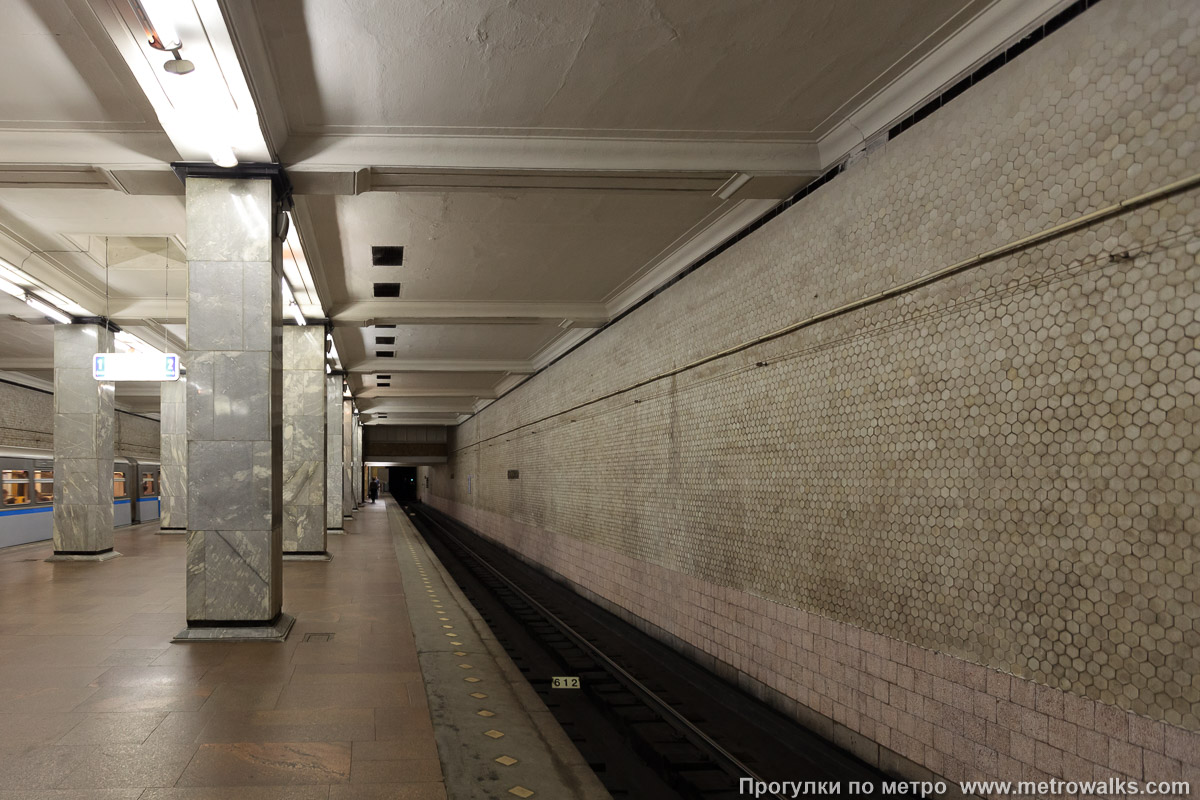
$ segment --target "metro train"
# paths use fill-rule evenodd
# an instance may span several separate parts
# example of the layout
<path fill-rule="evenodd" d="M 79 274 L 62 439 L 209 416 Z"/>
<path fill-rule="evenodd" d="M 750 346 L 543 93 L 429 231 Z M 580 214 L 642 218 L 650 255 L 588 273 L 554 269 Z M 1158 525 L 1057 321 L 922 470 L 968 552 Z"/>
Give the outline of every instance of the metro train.
<path fill-rule="evenodd" d="M 0 548 L 50 539 L 53 533 L 54 465 L 52 451 L 22 448 L 0 448 L 0 481 L 2 485 L 2 499 L 0 503 Z M 160 463 L 117 458 L 113 467 L 113 482 L 114 528 L 155 520 L 160 517 Z"/>

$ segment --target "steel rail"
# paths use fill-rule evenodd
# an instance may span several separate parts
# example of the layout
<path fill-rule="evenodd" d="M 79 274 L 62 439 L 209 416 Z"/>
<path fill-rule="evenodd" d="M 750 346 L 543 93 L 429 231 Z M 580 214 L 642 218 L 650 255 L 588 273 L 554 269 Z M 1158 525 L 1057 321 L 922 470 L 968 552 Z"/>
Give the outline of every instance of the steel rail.
<path fill-rule="evenodd" d="M 588 652 L 677 726 L 681 727 L 684 734 L 692 736 L 706 748 L 746 777 L 765 785 L 769 783 L 710 737 L 607 655 L 576 631 L 567 623 L 526 592 L 492 565 L 482 556 L 463 542 L 447 526 L 418 507 L 417 511 L 423 521 L 437 528 L 459 547 L 467 552 L 480 565 L 554 625 L 578 646 Z M 785 800 L 783 795 L 772 793 L 763 796 Z"/>

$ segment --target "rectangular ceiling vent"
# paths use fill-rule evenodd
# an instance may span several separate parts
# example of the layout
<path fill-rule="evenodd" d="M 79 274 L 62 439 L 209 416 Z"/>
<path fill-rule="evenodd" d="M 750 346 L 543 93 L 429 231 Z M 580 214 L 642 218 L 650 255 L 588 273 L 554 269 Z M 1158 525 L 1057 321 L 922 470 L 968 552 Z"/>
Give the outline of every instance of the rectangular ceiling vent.
<path fill-rule="evenodd" d="M 400 297 L 401 283 L 374 283 L 374 297 Z"/>
<path fill-rule="evenodd" d="M 377 329 L 395 329 L 397 325 L 393 324 L 377 324 L 373 326 Z"/>
<path fill-rule="evenodd" d="M 391 375 L 377 374 L 376 376 L 377 380 L 381 380 L 388 381 L 391 379 Z"/>
<path fill-rule="evenodd" d="M 385 350 L 375 351 L 375 356 L 378 358 L 393 358 L 395 354 L 395 351 Z"/>
<path fill-rule="evenodd" d="M 395 344 L 395 336 L 375 336 L 375 343 L 381 345 L 391 345 Z"/>
<path fill-rule="evenodd" d="M 372 258 L 372 265 L 378 267 L 398 267 L 403 265 L 404 246 L 374 246 L 371 248 Z"/>
<path fill-rule="evenodd" d="M 390 382 L 380 382 L 376 385 L 381 388 L 390 388 Z"/>

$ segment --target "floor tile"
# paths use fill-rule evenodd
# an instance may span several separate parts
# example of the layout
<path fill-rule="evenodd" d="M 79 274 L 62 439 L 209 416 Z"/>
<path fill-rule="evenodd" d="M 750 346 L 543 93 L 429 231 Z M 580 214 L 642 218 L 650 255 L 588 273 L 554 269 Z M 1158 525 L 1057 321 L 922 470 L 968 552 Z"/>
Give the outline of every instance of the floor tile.
<path fill-rule="evenodd" d="M 311 742 L 203 744 L 178 782 L 180 786 L 203 786 L 234 785 L 241 786 L 295 784 L 329 784 L 347 782 L 350 778 L 351 752 L 349 744 L 344 742 Z"/>

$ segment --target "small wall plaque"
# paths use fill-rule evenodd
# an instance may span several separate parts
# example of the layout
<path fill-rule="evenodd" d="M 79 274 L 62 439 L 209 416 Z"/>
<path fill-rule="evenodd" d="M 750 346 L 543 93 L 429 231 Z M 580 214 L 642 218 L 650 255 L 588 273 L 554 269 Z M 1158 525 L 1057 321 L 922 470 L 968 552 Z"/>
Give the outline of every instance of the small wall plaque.
<path fill-rule="evenodd" d="M 509 480 L 514 480 L 519 478 L 519 470 L 507 470 L 507 476 Z"/>

